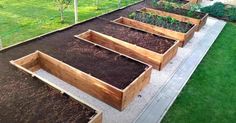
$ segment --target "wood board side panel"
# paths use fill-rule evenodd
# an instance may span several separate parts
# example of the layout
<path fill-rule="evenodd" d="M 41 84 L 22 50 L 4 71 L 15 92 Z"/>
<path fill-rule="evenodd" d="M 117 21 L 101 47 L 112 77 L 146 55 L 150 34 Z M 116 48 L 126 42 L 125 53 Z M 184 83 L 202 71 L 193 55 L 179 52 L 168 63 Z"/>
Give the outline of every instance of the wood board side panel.
<path fill-rule="evenodd" d="M 138 11 L 145 12 L 149 12 L 157 15 L 162 16 L 168 17 L 169 16 L 176 19 L 180 21 L 194 24 L 199 25 L 201 20 L 202 19 L 198 19 L 192 18 L 185 16 L 172 13 L 160 10 L 150 8 L 146 8 L 146 7 L 141 9 Z"/>
<path fill-rule="evenodd" d="M 163 54 L 155 53 L 157 52 L 150 51 L 146 49 L 120 40 L 112 37 L 110 36 L 105 35 L 95 31 L 91 31 L 91 29 L 88 33 L 92 34 L 92 38 L 89 39 L 92 39 L 88 41 L 90 41 L 108 48 L 113 50 L 131 57 L 142 61 L 149 64 L 153 65 L 155 68 L 159 68 L 160 65 L 163 60 Z M 84 32 L 82 35 L 76 36 L 84 40 L 88 40 L 83 38 L 84 37 L 83 34 L 85 34 Z"/>
<path fill-rule="evenodd" d="M 30 54 L 26 56 L 14 61 L 15 64 L 20 65 L 20 66 L 30 70 L 33 72 L 35 69 L 31 69 L 33 68 L 37 68 L 34 66 L 38 65 L 38 52 L 37 51 L 35 52 Z"/>
<path fill-rule="evenodd" d="M 142 89 L 144 89 L 146 85 L 150 82 L 151 73 L 152 69 L 152 67 L 150 67 L 143 73 L 145 74 L 143 74 L 138 78 L 124 90 L 122 104 L 122 109 L 126 108 L 128 105 L 129 104 L 130 104 L 139 93 Z"/>
<path fill-rule="evenodd" d="M 181 42 L 179 43 L 181 43 L 181 47 L 183 47 L 187 42 L 193 38 L 194 34 L 197 29 L 197 25 L 194 25 L 191 30 L 190 29 L 187 33 L 187 35 L 185 35 L 185 41 Z"/>
<path fill-rule="evenodd" d="M 184 41 L 185 39 L 185 33 L 182 33 L 174 31 L 164 28 L 153 25 L 148 24 L 135 20 L 123 17 L 121 18 L 123 19 L 122 23 L 120 23 L 117 21 L 115 21 L 122 25 L 130 27 L 132 27 L 148 32 L 153 34 L 162 35 L 169 37 L 173 38 L 171 39 L 176 39 L 180 41 Z"/>
<path fill-rule="evenodd" d="M 178 5 L 178 4 L 174 2 L 170 2 L 163 0 L 161 0 L 156 3 L 158 3 L 162 2 L 166 3 L 167 2 L 171 4 L 172 6 L 176 7 L 180 7 L 185 9 L 189 9 L 192 3 L 192 1 L 188 1 L 188 2 L 182 5 Z"/>
<path fill-rule="evenodd" d="M 98 114 L 92 118 L 89 122 L 90 123 L 102 123 L 102 116 L 103 116 L 102 112 L 98 112 Z"/>
<path fill-rule="evenodd" d="M 41 67 L 39 63 L 32 68 L 30 67 L 31 68 L 26 68 L 22 66 L 18 63 L 22 63 L 27 64 L 27 60 L 29 62 L 34 62 L 30 59 L 33 59 L 39 61 L 40 57 L 39 56 L 40 51 L 37 51 L 35 52 L 23 57 L 16 60 L 11 60 L 10 63 L 19 69 L 32 75 L 33 76 L 34 76 L 48 84 L 52 87 L 58 90 L 62 91 L 64 90 L 57 86 L 49 83 L 51 83 L 52 82 L 47 82 L 49 81 L 45 79 L 40 76 L 39 76 L 35 74 L 33 73 L 35 72 L 30 69 L 34 69 L 36 72 L 36 67 L 38 71 L 38 69 L 42 68 Z M 91 119 L 92 123 L 102 123 L 102 112 L 101 112 L 97 109 L 92 106 L 81 100 L 76 97 L 72 96 L 69 92 L 68 96 L 69 95 L 74 99 L 77 101 L 78 101 L 83 104 L 84 104 L 93 109 L 96 110 L 97 114 L 93 117 Z M 94 121 L 96 121 L 96 122 L 92 122 Z"/>
<path fill-rule="evenodd" d="M 179 42 L 177 42 L 169 49 L 171 50 L 169 50 L 164 54 L 164 58 L 162 59 L 164 59 L 161 65 L 160 69 L 164 68 L 169 62 L 169 61 L 175 57 L 177 53 L 178 49 L 179 45 L 178 47 Z"/>
<path fill-rule="evenodd" d="M 119 108 L 121 104 L 122 91 L 117 90 L 110 86 L 91 76 L 80 71 L 72 68 L 67 65 L 64 64 L 64 63 L 52 58 L 51 57 L 44 54 L 40 53 L 40 63 L 43 69 L 52 74 L 74 86 L 83 91 L 93 96 L 98 99 L 99 99 L 116 108 Z"/>
<path fill-rule="evenodd" d="M 197 30 L 199 31 L 206 23 L 209 15 L 207 13 L 202 20 L 201 18 L 201 20 Z"/>

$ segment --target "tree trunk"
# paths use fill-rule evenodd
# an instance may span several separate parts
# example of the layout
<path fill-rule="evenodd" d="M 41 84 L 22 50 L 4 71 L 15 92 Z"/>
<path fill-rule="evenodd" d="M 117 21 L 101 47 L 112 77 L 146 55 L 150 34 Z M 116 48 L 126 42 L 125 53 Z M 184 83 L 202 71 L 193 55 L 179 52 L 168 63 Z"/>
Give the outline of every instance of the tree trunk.
<path fill-rule="evenodd" d="M 0 36 L 0 51 L 3 47 L 2 41 Z"/>
<path fill-rule="evenodd" d="M 96 5 L 98 11 L 99 8 L 99 0 L 96 0 Z"/>
<path fill-rule="evenodd" d="M 62 4 L 60 8 L 61 19 L 61 23 L 65 22 L 64 21 L 64 12 Z"/>
<path fill-rule="evenodd" d="M 119 0 L 118 3 L 118 7 L 120 10 L 121 6 L 121 0 Z"/>
<path fill-rule="evenodd" d="M 74 0 L 74 9 L 75 23 L 79 22 L 78 21 L 78 0 Z"/>

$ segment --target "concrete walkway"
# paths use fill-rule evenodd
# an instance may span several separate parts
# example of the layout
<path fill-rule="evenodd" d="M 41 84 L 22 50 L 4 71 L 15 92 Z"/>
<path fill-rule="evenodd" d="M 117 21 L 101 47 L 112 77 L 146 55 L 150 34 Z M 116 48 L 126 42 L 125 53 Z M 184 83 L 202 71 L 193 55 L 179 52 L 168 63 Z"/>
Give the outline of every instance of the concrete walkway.
<path fill-rule="evenodd" d="M 160 122 L 181 91 L 197 67 L 210 48 L 225 25 L 225 22 L 221 21 L 219 21 L 213 25 L 214 28 L 210 28 L 204 36 L 202 36 L 201 42 L 198 43 L 194 49 L 191 55 L 186 59 L 175 73 L 170 79 L 166 85 L 165 86 L 154 98 L 149 106 L 145 110 L 138 118 L 135 123 L 155 123 Z"/>

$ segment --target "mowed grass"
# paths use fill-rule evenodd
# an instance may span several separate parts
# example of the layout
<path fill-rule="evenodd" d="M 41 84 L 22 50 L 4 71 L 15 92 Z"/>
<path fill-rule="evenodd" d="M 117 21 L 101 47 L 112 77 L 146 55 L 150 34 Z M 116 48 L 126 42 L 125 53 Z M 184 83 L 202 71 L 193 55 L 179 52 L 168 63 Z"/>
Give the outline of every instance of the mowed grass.
<path fill-rule="evenodd" d="M 223 30 L 211 48 L 186 85 L 162 121 L 162 123 L 236 123 L 236 24 L 228 23 Z"/>
<path fill-rule="evenodd" d="M 68 26 L 74 23 L 73 2 L 71 4 L 68 9 L 65 10 L 65 23 L 60 23 L 60 14 L 54 0 L 0 0 L 0 38 L 2 41 L 4 47 L 22 41 L 45 33 L 50 31 Z M 118 0 L 100 0 L 99 6 L 98 10 L 95 1 L 97 0 L 79 0 L 78 7 L 79 5 L 79 13 L 78 11 L 80 21 L 109 12 L 118 8 Z M 129 4 L 136 2 L 140 0 L 122 0 L 122 6 L 125 6 Z"/>

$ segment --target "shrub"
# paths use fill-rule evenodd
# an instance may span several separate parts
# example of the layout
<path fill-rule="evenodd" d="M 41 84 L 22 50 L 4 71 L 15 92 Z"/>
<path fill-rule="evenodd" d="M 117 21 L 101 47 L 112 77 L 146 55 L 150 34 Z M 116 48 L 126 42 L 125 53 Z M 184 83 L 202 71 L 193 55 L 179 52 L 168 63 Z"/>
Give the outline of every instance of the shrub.
<path fill-rule="evenodd" d="M 205 13 L 209 13 L 209 15 L 216 17 L 223 17 L 225 13 L 224 12 L 225 5 L 224 4 L 220 2 L 217 2 L 213 4 L 213 5 L 201 8 L 201 11 Z"/>
<path fill-rule="evenodd" d="M 227 8 L 226 11 L 226 16 L 228 17 L 229 21 L 236 21 L 236 7 L 231 7 L 233 8 Z"/>

